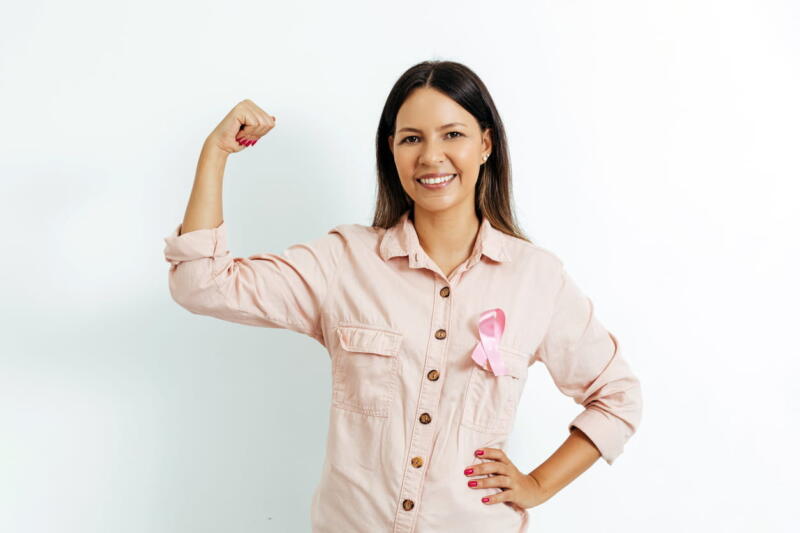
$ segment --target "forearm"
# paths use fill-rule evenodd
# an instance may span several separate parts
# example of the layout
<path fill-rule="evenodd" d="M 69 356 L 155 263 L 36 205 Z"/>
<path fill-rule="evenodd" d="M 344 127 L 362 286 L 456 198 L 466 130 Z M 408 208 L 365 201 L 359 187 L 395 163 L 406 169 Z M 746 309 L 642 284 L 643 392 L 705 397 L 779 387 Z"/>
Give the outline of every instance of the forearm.
<path fill-rule="evenodd" d="M 222 221 L 222 194 L 223 176 L 228 154 L 207 142 L 203 146 L 197 165 L 195 179 L 181 229 L 181 234 L 200 229 L 210 229 L 218 227 Z"/>
<path fill-rule="evenodd" d="M 572 428 L 570 434 L 561 446 L 544 462 L 529 474 L 537 480 L 539 484 L 546 492 L 549 499 L 585 471 L 602 456 L 593 443 L 580 429 Z"/>

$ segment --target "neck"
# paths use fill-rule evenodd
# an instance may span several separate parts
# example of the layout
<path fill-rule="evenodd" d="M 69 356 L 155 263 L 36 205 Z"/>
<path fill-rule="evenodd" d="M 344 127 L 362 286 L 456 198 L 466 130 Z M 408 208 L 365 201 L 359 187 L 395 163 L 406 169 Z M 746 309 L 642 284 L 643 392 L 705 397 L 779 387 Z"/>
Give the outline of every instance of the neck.
<path fill-rule="evenodd" d="M 416 230 L 421 247 L 432 259 L 449 258 L 456 261 L 462 261 L 469 256 L 474 246 L 480 226 L 480 221 L 475 212 L 474 208 L 468 201 L 463 204 L 443 211 L 430 212 L 413 205 L 410 215 Z"/>

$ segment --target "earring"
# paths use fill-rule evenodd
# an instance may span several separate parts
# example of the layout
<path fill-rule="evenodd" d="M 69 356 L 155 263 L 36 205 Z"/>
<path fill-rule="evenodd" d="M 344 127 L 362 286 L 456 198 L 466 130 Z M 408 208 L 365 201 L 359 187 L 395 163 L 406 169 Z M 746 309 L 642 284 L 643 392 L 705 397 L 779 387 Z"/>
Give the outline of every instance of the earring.
<path fill-rule="evenodd" d="M 485 154 L 483 157 L 484 162 L 486 161 L 489 155 L 490 154 Z"/>

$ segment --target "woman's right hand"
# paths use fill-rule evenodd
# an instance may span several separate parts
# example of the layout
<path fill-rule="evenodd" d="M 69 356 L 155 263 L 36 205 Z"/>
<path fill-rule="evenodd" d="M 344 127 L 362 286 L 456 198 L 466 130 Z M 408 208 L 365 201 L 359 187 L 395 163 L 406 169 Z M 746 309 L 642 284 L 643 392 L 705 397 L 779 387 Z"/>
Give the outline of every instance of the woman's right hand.
<path fill-rule="evenodd" d="M 254 144 L 265 134 L 275 127 L 276 118 L 266 112 L 249 99 L 245 99 L 234 106 L 207 138 L 206 144 L 219 149 L 228 154 L 239 152 L 245 148 Z"/>

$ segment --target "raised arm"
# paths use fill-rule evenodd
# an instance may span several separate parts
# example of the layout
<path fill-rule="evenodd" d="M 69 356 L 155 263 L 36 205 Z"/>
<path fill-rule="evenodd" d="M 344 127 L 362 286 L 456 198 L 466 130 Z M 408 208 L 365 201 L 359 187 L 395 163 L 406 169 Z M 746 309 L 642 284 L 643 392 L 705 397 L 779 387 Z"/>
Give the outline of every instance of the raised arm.
<path fill-rule="evenodd" d="M 251 101 L 246 99 L 234 106 L 207 138 L 203 145 L 197 166 L 194 183 L 179 235 L 199 229 L 209 229 L 218 227 L 223 220 L 222 207 L 222 186 L 224 171 L 228 156 L 252 145 L 275 126 L 275 117 L 268 114 Z"/>
<path fill-rule="evenodd" d="M 285 328 L 306 334 L 325 345 L 321 322 L 322 306 L 335 277 L 345 245 L 344 237 L 335 229 L 314 240 L 292 245 L 282 253 L 265 253 L 243 257 L 234 257 L 228 249 L 226 224 L 222 218 L 221 195 L 223 174 L 227 156 L 245 147 L 233 148 L 237 138 L 258 138 L 274 127 L 274 119 L 246 100 L 235 107 L 204 143 L 190 200 L 183 221 L 165 239 L 164 258 L 170 264 L 169 287 L 172 298 L 192 313 L 206 315 L 237 323 L 272 328 Z"/>

